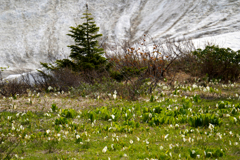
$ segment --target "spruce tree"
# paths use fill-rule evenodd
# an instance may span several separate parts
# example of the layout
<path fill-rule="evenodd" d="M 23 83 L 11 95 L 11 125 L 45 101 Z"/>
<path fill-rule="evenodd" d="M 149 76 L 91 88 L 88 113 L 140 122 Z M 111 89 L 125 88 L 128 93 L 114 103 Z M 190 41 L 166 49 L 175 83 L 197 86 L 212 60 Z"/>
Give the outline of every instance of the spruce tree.
<path fill-rule="evenodd" d="M 99 48 L 98 42 L 96 39 L 102 36 L 102 34 L 97 34 L 98 30 L 99 32 L 99 27 L 97 27 L 91 16 L 91 12 L 90 14 L 87 9 L 85 13 L 82 15 L 85 15 L 81 18 L 85 20 L 86 21 L 82 24 L 75 27 L 71 27 L 70 34 L 66 34 L 69 36 L 73 38 L 75 42 L 75 44 L 73 45 L 67 46 L 71 48 L 70 59 L 56 60 L 57 66 L 61 68 L 68 67 L 75 71 L 82 71 L 87 72 L 93 70 L 97 70 L 99 69 L 106 64 L 106 59 L 102 55 L 104 52 L 103 48 Z"/>

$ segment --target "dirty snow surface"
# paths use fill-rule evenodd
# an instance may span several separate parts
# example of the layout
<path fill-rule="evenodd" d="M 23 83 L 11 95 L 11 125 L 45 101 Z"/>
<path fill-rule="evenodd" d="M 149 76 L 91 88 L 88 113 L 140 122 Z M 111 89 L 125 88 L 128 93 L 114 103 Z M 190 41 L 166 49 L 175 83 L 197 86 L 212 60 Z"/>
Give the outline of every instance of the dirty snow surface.
<path fill-rule="evenodd" d="M 145 34 L 150 35 L 153 39 L 174 38 L 184 37 L 193 39 L 196 44 L 200 46 L 207 41 L 211 41 L 217 44 L 221 47 L 229 47 L 235 50 L 240 50 L 240 0 L 39 0 L 1 0 L 0 11 L 0 67 L 10 67 L 4 76 L 34 70 L 39 67 L 39 62 L 46 62 L 53 57 L 67 57 L 71 50 L 66 46 L 73 43 L 72 39 L 66 35 L 69 31 L 69 27 L 84 22 L 81 18 L 82 14 L 85 10 L 85 4 L 88 3 L 89 9 L 98 25 L 103 36 L 100 42 L 105 42 L 109 44 L 118 44 L 126 40 L 132 42 L 136 42 Z"/>

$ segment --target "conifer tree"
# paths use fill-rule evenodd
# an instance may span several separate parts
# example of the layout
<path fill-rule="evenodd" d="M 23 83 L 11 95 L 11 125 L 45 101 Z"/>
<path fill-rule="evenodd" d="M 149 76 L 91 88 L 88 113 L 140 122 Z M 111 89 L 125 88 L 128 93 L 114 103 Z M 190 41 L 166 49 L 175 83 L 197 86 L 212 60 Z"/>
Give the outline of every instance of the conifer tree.
<path fill-rule="evenodd" d="M 70 34 L 66 34 L 69 36 L 73 38 L 75 42 L 75 44 L 73 45 L 67 46 L 71 48 L 70 59 L 57 60 L 56 62 L 57 64 L 57 68 L 63 68 L 67 67 L 72 69 L 74 71 L 82 71 L 87 72 L 93 70 L 97 70 L 99 69 L 106 64 L 106 59 L 102 55 L 104 52 L 103 48 L 99 48 L 98 42 L 96 39 L 102 36 L 102 34 L 97 34 L 98 30 L 99 32 L 99 27 L 97 27 L 91 16 L 91 13 L 88 12 L 88 8 L 87 8 L 85 13 L 82 14 L 85 15 L 81 18 L 85 20 L 86 21 L 82 24 L 75 27 L 71 27 Z M 43 63 L 42 64 L 43 66 L 49 69 L 52 68 L 47 65 Z"/>

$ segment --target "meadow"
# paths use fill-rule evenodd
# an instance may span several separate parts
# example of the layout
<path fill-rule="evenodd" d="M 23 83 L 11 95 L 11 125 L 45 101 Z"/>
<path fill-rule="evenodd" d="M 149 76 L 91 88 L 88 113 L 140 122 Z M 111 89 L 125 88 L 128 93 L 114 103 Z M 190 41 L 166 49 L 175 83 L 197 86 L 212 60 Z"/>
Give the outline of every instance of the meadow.
<path fill-rule="evenodd" d="M 70 45 L 71 52 L 68 59 L 59 59 L 52 56 L 48 58 L 51 63 L 40 63 L 43 68 L 36 74 L 26 74 L 14 79 L 2 79 L 1 74 L 7 67 L 0 67 L 0 159 L 29 159 L 34 160 L 51 159 L 103 159 L 107 160 L 124 159 L 162 159 L 239 159 L 240 153 L 240 85 L 239 81 L 240 71 L 240 51 L 234 51 L 229 48 L 221 48 L 216 45 L 207 44 L 204 49 L 196 49 L 192 41 L 188 39 L 175 39 L 155 40 L 149 35 L 145 35 L 134 44 L 126 41 L 121 44 L 111 44 L 102 43 L 99 47 L 97 39 L 103 35 L 98 34 L 99 29 L 87 9 L 83 16 L 85 23 L 72 27 L 68 36 L 74 39 L 76 45 Z M 183 74 L 189 77 L 177 76 Z"/>
<path fill-rule="evenodd" d="M 197 79 L 192 83 L 186 82 L 180 83 L 176 81 L 171 85 L 163 81 L 159 82 L 152 94 L 146 94 L 133 101 L 125 100 L 115 91 L 111 93 L 91 93 L 91 95 L 76 95 L 71 90 L 68 92 L 59 91 L 53 87 L 49 87 L 47 92 L 28 91 L 28 94 L 9 97 L 1 97 L 0 104 L 0 159 L 103 159 L 109 160 L 118 159 L 206 159 L 239 159 L 240 151 L 240 83 L 223 83 L 219 80 L 210 81 L 202 85 L 203 80 Z"/>

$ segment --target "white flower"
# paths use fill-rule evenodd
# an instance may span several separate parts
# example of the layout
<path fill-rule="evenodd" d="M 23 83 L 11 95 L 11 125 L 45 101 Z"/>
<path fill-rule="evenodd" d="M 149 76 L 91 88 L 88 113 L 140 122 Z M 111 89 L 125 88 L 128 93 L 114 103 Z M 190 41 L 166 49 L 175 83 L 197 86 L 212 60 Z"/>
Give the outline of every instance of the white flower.
<path fill-rule="evenodd" d="M 106 153 L 107 149 L 107 146 L 105 146 L 102 151 L 104 153 Z"/>
<path fill-rule="evenodd" d="M 112 119 L 115 119 L 115 115 L 111 115 Z"/>
<path fill-rule="evenodd" d="M 175 124 L 175 127 L 178 128 L 180 126 L 177 124 Z"/>
<path fill-rule="evenodd" d="M 150 112 L 149 114 L 149 118 L 152 118 L 152 114 Z"/>
<path fill-rule="evenodd" d="M 25 135 L 25 139 L 30 139 L 30 136 L 29 135 Z"/>
<path fill-rule="evenodd" d="M 164 147 L 162 146 L 160 146 L 160 150 L 163 150 Z"/>
<path fill-rule="evenodd" d="M 50 85 L 48 88 L 49 92 L 50 91 L 53 89 Z"/>
<path fill-rule="evenodd" d="M 167 90 L 169 88 L 167 86 L 163 86 L 163 90 Z"/>
<path fill-rule="evenodd" d="M 195 150 L 192 150 L 192 154 L 195 154 L 196 153 Z"/>
<path fill-rule="evenodd" d="M 105 138 L 104 136 L 104 140 L 105 142 L 108 137 L 107 135 Z"/>
<path fill-rule="evenodd" d="M 130 140 L 130 144 L 133 144 L 133 140 Z"/>
<path fill-rule="evenodd" d="M 193 84 L 192 88 L 194 89 L 199 87 L 195 84 Z"/>
<path fill-rule="evenodd" d="M 197 155 L 197 158 L 200 158 L 200 155 Z"/>
<path fill-rule="evenodd" d="M 137 137 L 137 141 L 140 141 L 140 139 L 141 138 Z"/>
<path fill-rule="evenodd" d="M 46 130 L 46 133 L 49 134 L 50 132 L 50 130 Z"/>
<path fill-rule="evenodd" d="M 127 157 L 127 154 L 122 155 L 125 157 Z"/>
<path fill-rule="evenodd" d="M 210 87 L 208 86 L 206 87 L 207 91 L 210 91 Z"/>
<path fill-rule="evenodd" d="M 117 95 L 117 91 L 115 89 L 113 96 L 114 99 L 116 99 Z"/>
<path fill-rule="evenodd" d="M 116 134 L 114 133 L 113 132 L 112 137 L 116 137 Z"/>
<path fill-rule="evenodd" d="M 147 139 L 146 142 L 147 146 L 149 143 L 149 141 Z"/>
<path fill-rule="evenodd" d="M 15 130 L 15 128 L 13 124 L 12 125 L 12 130 Z"/>
<path fill-rule="evenodd" d="M 44 116 L 50 117 L 51 115 L 52 114 L 46 113 L 44 113 Z"/>
<path fill-rule="evenodd" d="M 214 124 L 213 126 L 210 122 L 209 125 L 209 129 L 212 131 L 214 128 Z"/>
<path fill-rule="evenodd" d="M 114 149 L 114 144 L 111 144 L 111 147 L 113 151 Z"/>
<path fill-rule="evenodd" d="M 23 130 L 24 130 L 24 128 L 21 124 L 20 126 L 20 129 Z"/>
<path fill-rule="evenodd" d="M 207 92 L 207 89 L 205 88 L 204 87 L 203 92 Z"/>
<path fill-rule="evenodd" d="M 233 117 L 234 121 L 237 122 L 237 118 L 235 117 Z"/>
<path fill-rule="evenodd" d="M 165 135 L 164 139 L 167 139 L 169 135 L 168 133 L 167 135 Z"/>

